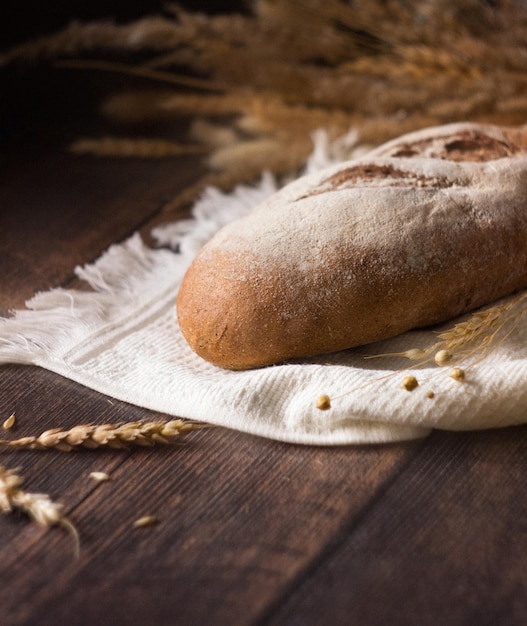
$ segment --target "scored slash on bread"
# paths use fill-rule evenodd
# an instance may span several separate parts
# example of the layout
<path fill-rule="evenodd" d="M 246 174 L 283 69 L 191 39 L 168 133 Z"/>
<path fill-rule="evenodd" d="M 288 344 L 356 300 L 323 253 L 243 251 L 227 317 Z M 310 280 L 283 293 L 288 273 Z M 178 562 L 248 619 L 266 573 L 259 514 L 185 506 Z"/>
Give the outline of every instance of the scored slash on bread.
<path fill-rule="evenodd" d="M 362 157 L 295 180 L 244 216 L 221 229 L 197 255 L 184 277 L 177 299 L 177 311 L 180 328 L 192 350 L 215 365 L 231 369 L 248 369 L 345 349 L 391 337 L 411 329 L 446 321 L 527 286 L 527 128 L 510 128 L 463 123 L 421 130 L 393 140 Z"/>

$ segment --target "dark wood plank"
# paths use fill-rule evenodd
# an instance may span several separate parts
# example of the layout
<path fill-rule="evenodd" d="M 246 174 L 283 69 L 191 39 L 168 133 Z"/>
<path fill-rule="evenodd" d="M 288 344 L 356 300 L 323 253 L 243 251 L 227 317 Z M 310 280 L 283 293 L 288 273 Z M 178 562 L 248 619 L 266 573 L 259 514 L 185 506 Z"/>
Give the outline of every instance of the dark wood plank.
<path fill-rule="evenodd" d="M 527 451 L 527 427 L 521 427 L 476 433 L 436 433 L 427 440 L 411 463 L 386 492 L 381 500 L 364 510 L 362 517 L 348 528 L 345 539 L 328 555 L 323 564 L 306 573 L 297 590 L 267 614 L 266 624 L 398 624 L 443 625 L 487 624 L 516 625 L 524 624 L 527 613 L 527 524 L 527 505 L 525 497 L 524 474 Z M 331 589 L 331 601 L 326 600 Z"/>
<path fill-rule="evenodd" d="M 0 187 L 3 209 L 0 219 L 0 245 L 2 249 L 2 289 L 0 293 L 0 311 L 20 307 L 35 291 L 61 285 L 71 278 L 74 266 L 94 259 L 112 243 L 120 241 L 130 235 L 147 219 L 157 214 L 162 204 L 195 178 L 199 169 L 196 159 L 191 163 L 172 160 L 159 163 L 136 160 L 106 160 L 102 162 L 89 158 L 72 158 L 64 153 L 38 157 L 25 166 L 23 178 L 11 170 L 3 171 Z M 101 168 L 107 168 L 107 174 L 101 178 Z"/>
<path fill-rule="evenodd" d="M 199 433 L 182 446 L 126 453 L 9 453 L 10 464 L 22 465 L 30 487 L 59 495 L 82 537 L 81 559 L 73 560 L 70 539 L 59 530 L 42 532 L 20 518 L 9 520 L 10 542 L 0 542 L 0 579 L 17 582 L 0 590 L 0 605 L 15 624 L 30 623 L 38 617 L 38 624 L 77 623 L 124 623 L 133 616 L 135 623 L 180 624 L 204 624 L 213 616 L 215 624 L 250 624 L 293 587 L 300 576 L 324 555 L 371 500 L 382 496 L 385 486 L 419 449 L 420 443 L 383 447 L 345 448 L 314 448 L 286 445 L 217 428 Z M 40 416 L 45 424 L 82 422 L 96 415 L 107 418 L 139 417 L 141 410 L 118 403 L 112 404 L 92 392 L 70 388 L 72 384 L 45 373 L 48 384 L 46 390 L 29 390 L 19 411 L 24 430 L 37 405 L 54 407 L 56 394 L 66 397 L 66 406 L 53 415 Z M 132 529 L 132 521 L 145 514 L 156 514 L 160 521 L 156 527 Z M 86 475 L 97 468 L 111 473 L 113 481 L 95 486 Z M 35 370 L 31 378 L 42 379 Z M 15 375 L 24 375 L 19 367 Z"/>
<path fill-rule="evenodd" d="M 140 408 L 113 400 L 36 366 L 2 366 L 2 372 L 0 389 L 2 409 L 1 421 L 13 411 L 16 415 L 16 425 L 11 431 L 1 431 L 1 438 L 16 438 L 38 433 L 53 427 L 70 428 L 76 424 L 133 421 L 139 419 L 156 419 L 158 415 Z M 60 454 L 56 451 L 28 451 L 0 448 L 1 459 L 0 464 L 10 468 L 19 467 L 22 475 L 26 477 L 24 487 L 30 491 L 42 491 L 63 501 L 68 512 L 93 489 L 95 484 L 87 478 L 90 471 L 110 471 L 123 460 L 127 453 L 118 454 L 101 450 L 86 454 L 73 452 Z M 41 538 L 42 533 L 32 528 L 32 534 Z M 4 566 L 9 559 L 7 551 L 3 562 Z M 20 531 L 28 524 L 18 525 Z M 62 547 L 68 550 L 65 543 Z"/>

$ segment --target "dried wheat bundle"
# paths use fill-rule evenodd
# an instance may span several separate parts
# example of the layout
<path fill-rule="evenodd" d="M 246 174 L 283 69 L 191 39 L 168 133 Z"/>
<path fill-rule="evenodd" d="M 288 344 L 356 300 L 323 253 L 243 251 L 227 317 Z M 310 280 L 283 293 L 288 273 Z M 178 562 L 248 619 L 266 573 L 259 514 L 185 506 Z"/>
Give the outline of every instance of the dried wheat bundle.
<path fill-rule="evenodd" d="M 59 428 L 50 429 L 37 436 L 29 436 L 14 440 L 0 440 L 0 445 L 18 448 L 41 450 L 53 449 L 67 452 L 81 448 L 94 449 L 105 447 L 116 449 L 127 449 L 131 446 L 149 447 L 158 444 L 168 444 L 192 431 L 207 427 L 206 425 L 182 420 L 152 422 L 141 421 L 118 424 L 107 424 L 99 425 L 87 424 L 75 426 L 68 430 L 63 430 Z"/>
<path fill-rule="evenodd" d="M 28 493 L 21 488 L 23 478 L 16 474 L 16 470 L 10 470 L 0 465 L 0 510 L 5 513 L 11 512 L 15 509 L 19 509 L 28 515 L 39 525 L 45 527 L 56 525 L 61 526 L 73 535 L 75 542 L 75 553 L 78 554 L 79 542 L 77 530 L 69 520 L 62 512 L 62 505 L 54 502 L 46 494 L 36 493 Z"/>
<path fill-rule="evenodd" d="M 159 84 L 159 94 L 142 92 L 112 95 L 102 109 L 121 123 L 181 114 L 224 121 L 229 142 L 217 145 L 219 130 L 211 135 L 193 130 L 196 139 L 213 150 L 206 163 L 216 172 L 219 185 L 251 181 L 264 169 L 288 175 L 297 170 L 311 151 L 310 132 L 324 127 L 331 140 L 357 128 L 362 144 L 376 144 L 417 128 L 461 120 L 517 125 L 527 123 L 527 6 L 523 0 L 476 0 L 431 2 L 422 0 L 410 3 L 400 0 L 357 2 L 346 0 L 252 0 L 243 13 L 208 15 L 172 6 L 164 16 L 148 16 L 123 26 L 108 21 L 88 24 L 75 23 L 55 35 L 28 42 L 0 56 L 1 64 L 45 58 L 88 58 L 93 52 L 111 57 L 115 53 L 141 53 L 145 58 L 133 66 L 106 65 L 108 69 L 147 76 Z M 185 66 L 192 70 L 193 76 L 180 76 L 173 68 Z M 187 84 L 185 93 L 174 86 L 167 92 L 169 83 Z M 91 65 L 102 70 L 104 65 L 98 60 Z"/>

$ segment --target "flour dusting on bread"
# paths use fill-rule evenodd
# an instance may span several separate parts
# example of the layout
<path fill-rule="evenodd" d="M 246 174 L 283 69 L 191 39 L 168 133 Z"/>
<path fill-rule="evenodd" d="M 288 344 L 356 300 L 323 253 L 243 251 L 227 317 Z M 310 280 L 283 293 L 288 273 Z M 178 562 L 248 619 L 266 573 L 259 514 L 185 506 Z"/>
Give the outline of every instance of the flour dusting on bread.
<path fill-rule="evenodd" d="M 247 215 L 221 229 L 197 256 L 184 279 L 177 301 L 180 328 L 192 348 L 202 357 L 224 368 L 243 369 L 349 348 L 393 336 L 409 329 L 445 321 L 527 286 L 527 130 L 461 124 L 415 132 L 390 142 L 363 157 L 293 181 Z"/>

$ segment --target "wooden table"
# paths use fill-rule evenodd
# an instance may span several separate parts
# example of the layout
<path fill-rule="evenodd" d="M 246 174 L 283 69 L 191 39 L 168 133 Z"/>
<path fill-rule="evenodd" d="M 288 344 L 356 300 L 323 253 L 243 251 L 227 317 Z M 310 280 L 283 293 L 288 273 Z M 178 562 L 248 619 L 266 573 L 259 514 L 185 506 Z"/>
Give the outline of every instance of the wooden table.
<path fill-rule="evenodd" d="M 0 517 L 0 624 L 52 625 L 87 624 L 189 625 L 293 624 L 510 625 L 527 623 L 527 499 L 524 474 L 527 451 L 527 426 L 503 430 L 469 433 L 436 432 L 425 440 L 384 446 L 326 448 L 288 445 L 223 429 L 197 432 L 184 445 L 127 451 L 42 452 L 2 450 L 2 466 L 19 467 L 28 491 L 47 493 L 60 502 L 81 535 L 80 557 L 74 559 L 71 539 L 59 529 L 41 529 L 19 513 Z M 63 148 L 79 135 L 109 132 L 95 111 L 100 93 L 124 79 L 95 74 L 42 70 L 8 76 L 18 92 L 2 102 L 11 125 L 2 149 L 0 175 L 0 310 L 20 307 L 35 291 L 74 284 L 73 266 L 93 260 L 113 242 L 119 242 L 139 228 L 144 234 L 157 219 L 164 203 L 201 174 L 199 159 L 178 158 L 161 161 L 99 159 L 72 156 Z M 94 392 L 34 366 L 2 365 L 0 383 L 0 422 L 16 411 L 16 437 L 53 427 L 163 417 Z M 157 515 L 158 525 L 133 529 L 133 521 L 146 514 Z M 96 483 L 87 476 L 94 470 L 110 473 L 112 482 Z M 180 133 L 180 128 L 162 129 L 167 135 Z"/>

